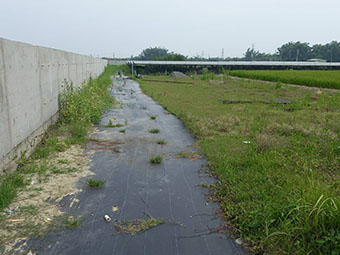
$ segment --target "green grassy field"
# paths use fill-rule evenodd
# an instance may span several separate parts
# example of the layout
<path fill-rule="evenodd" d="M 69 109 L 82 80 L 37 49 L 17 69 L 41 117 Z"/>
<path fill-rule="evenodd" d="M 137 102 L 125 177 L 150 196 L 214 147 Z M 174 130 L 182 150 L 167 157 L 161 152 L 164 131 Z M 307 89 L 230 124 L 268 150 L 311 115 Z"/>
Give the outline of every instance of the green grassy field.
<path fill-rule="evenodd" d="M 237 233 L 250 244 L 254 252 L 269 254 L 340 254 L 340 139 L 340 94 L 328 94 L 282 84 L 266 84 L 262 82 L 233 80 L 223 75 L 214 80 L 205 80 L 200 77 L 181 79 L 158 76 L 144 76 L 147 81 L 139 80 L 143 91 L 179 117 L 197 138 L 202 151 L 208 157 L 209 165 L 220 181 L 210 187 L 213 195 L 223 209 L 227 220 Z M 278 99 L 290 100 L 288 104 L 276 103 Z M 187 83 L 169 83 L 169 80 L 189 82 Z"/>
<path fill-rule="evenodd" d="M 317 70 L 254 70 L 235 70 L 228 73 L 233 76 L 238 76 L 238 77 L 255 79 L 269 81 L 286 83 L 317 87 L 326 88 L 336 89 L 340 89 L 340 71 L 338 70 L 331 71 Z"/>

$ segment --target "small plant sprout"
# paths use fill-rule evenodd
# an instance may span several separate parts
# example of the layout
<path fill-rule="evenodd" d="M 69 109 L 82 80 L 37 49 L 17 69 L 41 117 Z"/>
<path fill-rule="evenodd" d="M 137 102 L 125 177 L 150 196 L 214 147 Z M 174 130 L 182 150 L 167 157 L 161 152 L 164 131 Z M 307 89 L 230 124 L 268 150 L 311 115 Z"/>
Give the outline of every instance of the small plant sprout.
<path fill-rule="evenodd" d="M 77 227 L 81 225 L 81 219 L 79 218 L 75 218 L 74 216 L 70 216 L 66 218 L 64 222 L 64 226 L 67 228 L 73 228 Z"/>
<path fill-rule="evenodd" d="M 115 128 L 119 127 L 118 128 L 123 126 L 123 124 L 117 123 L 118 124 L 113 124 L 112 120 L 109 120 L 107 125 L 104 126 L 106 127 Z"/>
<path fill-rule="evenodd" d="M 103 186 L 105 182 L 106 181 L 92 179 L 88 179 L 87 182 L 88 186 L 92 188 L 99 188 Z"/>
<path fill-rule="evenodd" d="M 151 164 L 160 164 L 162 161 L 163 157 L 162 155 L 158 155 L 156 156 L 150 156 L 150 157 L 149 159 Z"/>
<path fill-rule="evenodd" d="M 157 117 L 158 116 L 152 115 L 150 117 L 151 120 L 155 120 Z"/>
<path fill-rule="evenodd" d="M 150 129 L 149 132 L 152 133 L 160 133 L 160 130 L 157 128 L 152 128 L 154 129 Z"/>
<path fill-rule="evenodd" d="M 163 139 L 158 139 L 157 142 L 157 144 L 164 145 L 166 144 L 166 141 Z"/>
<path fill-rule="evenodd" d="M 68 164 L 69 162 L 69 160 L 65 159 L 59 159 L 58 162 L 60 164 Z"/>

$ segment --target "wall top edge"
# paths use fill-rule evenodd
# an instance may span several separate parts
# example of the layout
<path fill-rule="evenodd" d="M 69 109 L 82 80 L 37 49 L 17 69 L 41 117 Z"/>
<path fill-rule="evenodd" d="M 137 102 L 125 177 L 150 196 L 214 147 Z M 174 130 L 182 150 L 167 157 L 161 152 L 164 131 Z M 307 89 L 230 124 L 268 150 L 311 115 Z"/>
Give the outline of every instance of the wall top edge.
<path fill-rule="evenodd" d="M 7 42 L 7 43 L 11 43 L 22 44 L 28 47 L 33 47 L 56 51 L 68 54 L 72 54 L 83 57 L 87 57 L 93 59 L 101 60 L 102 61 L 106 61 L 107 63 L 107 60 L 96 57 L 91 56 L 77 53 L 72 52 L 59 49 L 43 46 L 36 45 L 24 42 L 13 40 L 8 39 L 1 37 L 0 36 L 0 41 Z"/>

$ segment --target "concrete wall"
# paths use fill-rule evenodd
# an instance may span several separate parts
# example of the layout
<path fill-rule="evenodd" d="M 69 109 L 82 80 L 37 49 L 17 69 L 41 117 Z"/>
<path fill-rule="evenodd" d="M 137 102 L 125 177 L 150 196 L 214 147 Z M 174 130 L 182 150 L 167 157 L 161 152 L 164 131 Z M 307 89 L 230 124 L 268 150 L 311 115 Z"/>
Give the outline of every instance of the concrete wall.
<path fill-rule="evenodd" d="M 21 151 L 34 147 L 42 135 L 49 124 L 58 112 L 58 94 L 62 92 L 64 81 L 72 81 L 74 85 L 79 86 L 83 81 L 87 80 L 90 76 L 94 77 L 102 73 L 107 64 L 106 60 L 91 57 L 48 48 L 36 46 L 24 43 L 12 41 L 6 39 L 0 38 L 0 172 L 12 161 L 15 156 L 20 156 Z"/>

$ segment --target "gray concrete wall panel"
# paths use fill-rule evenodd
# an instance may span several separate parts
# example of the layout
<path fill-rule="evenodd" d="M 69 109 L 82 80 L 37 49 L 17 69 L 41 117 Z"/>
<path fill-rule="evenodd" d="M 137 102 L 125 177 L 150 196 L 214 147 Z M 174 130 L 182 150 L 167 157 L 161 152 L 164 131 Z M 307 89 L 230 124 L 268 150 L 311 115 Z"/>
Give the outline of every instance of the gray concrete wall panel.
<path fill-rule="evenodd" d="M 27 148 L 17 148 L 21 143 L 30 144 L 27 140 L 43 126 L 46 128 L 46 122 L 50 123 L 51 118 L 57 114 L 58 110 L 58 96 L 64 89 L 65 82 L 72 82 L 75 86 L 79 86 L 91 76 L 95 77 L 102 73 L 107 64 L 106 60 L 96 58 L 72 53 L 54 49 L 46 48 L 0 38 L 0 170 L 4 168 L 9 159 L 16 156 Z"/>

